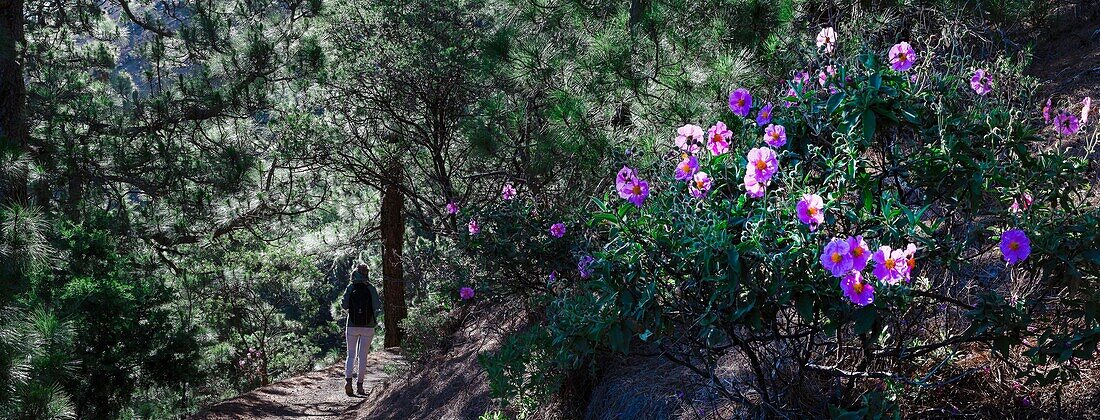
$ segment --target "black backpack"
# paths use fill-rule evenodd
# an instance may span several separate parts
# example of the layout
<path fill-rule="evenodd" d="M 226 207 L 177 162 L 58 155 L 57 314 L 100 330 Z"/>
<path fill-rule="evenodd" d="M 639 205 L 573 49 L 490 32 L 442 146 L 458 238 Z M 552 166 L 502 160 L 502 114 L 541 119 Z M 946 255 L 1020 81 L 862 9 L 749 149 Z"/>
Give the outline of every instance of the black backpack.
<path fill-rule="evenodd" d="M 373 304 L 373 299 L 368 285 L 361 283 L 355 283 L 352 287 L 349 298 L 349 319 L 352 326 L 364 327 L 375 324 L 375 320 Z"/>

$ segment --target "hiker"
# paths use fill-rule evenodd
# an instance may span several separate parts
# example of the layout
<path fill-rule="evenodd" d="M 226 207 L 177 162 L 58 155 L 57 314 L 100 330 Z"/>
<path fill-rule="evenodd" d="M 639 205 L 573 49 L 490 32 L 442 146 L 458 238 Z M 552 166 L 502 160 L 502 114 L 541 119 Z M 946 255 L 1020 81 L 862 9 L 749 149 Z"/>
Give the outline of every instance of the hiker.
<path fill-rule="evenodd" d="M 374 286 L 369 283 L 369 267 L 365 264 L 359 264 L 357 268 L 351 275 L 351 281 L 344 294 L 341 307 L 348 310 L 348 316 L 346 326 L 347 357 L 345 367 L 345 391 L 348 396 L 355 396 L 352 388 L 353 368 L 357 355 L 359 359 L 356 391 L 362 395 L 366 395 L 363 388 L 367 359 L 377 323 L 377 319 L 382 309 L 377 290 Z"/>

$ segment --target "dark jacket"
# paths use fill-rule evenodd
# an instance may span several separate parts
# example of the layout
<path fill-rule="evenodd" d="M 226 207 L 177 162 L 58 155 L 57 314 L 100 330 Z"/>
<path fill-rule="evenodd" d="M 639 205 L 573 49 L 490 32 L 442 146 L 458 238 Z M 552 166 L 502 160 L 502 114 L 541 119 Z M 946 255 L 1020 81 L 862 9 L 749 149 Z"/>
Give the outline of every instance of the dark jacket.
<path fill-rule="evenodd" d="M 373 307 L 375 314 L 374 318 L 375 322 L 368 325 L 353 325 L 349 316 L 345 327 L 368 327 L 372 328 L 377 326 L 377 319 L 381 316 L 383 307 L 376 288 L 368 282 L 366 278 L 360 272 L 356 271 L 352 275 L 352 282 L 346 289 L 342 300 L 341 307 L 346 310 L 350 308 L 350 304 L 349 300 L 351 295 L 351 291 L 356 283 L 364 283 L 368 288 L 370 297 L 372 300 Z"/>

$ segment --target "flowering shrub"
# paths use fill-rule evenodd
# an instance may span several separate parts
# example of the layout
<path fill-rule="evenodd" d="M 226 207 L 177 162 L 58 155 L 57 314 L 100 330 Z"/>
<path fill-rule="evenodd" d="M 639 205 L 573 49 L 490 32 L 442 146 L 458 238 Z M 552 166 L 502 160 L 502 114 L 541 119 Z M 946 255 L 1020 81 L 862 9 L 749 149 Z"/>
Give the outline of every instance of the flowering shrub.
<path fill-rule="evenodd" d="M 1042 110 L 1019 98 L 1024 82 L 989 68 L 974 70 L 956 62 L 937 62 L 906 41 L 884 51 L 866 51 L 851 59 L 836 58 L 837 32 L 827 27 L 817 36 L 819 83 L 812 84 L 805 69 L 771 93 L 732 88 L 726 113 L 705 132 L 695 123 L 671 128 L 657 160 L 628 162 L 616 175 L 616 197 L 598 198 L 588 227 L 600 239 L 578 267 L 583 281 L 563 291 L 551 305 L 549 327 L 562 364 L 575 367 L 601 349 L 623 352 L 642 344 L 708 378 L 718 394 L 737 402 L 748 388 L 770 406 L 793 407 L 798 393 L 787 386 L 811 378 L 845 378 L 850 392 L 857 378 L 877 378 L 908 385 L 929 385 L 964 344 L 983 346 L 1008 363 L 1010 373 L 1040 383 L 1071 376 L 1077 360 L 1094 356 L 1100 338 L 1095 287 L 1100 271 L 1100 214 L 1087 178 L 1088 162 L 1061 150 L 1051 139 L 1090 135 L 1070 111 Z M 719 374 L 718 362 L 727 356 L 743 360 L 753 379 L 745 383 Z M 960 315 L 945 323 L 949 333 L 938 337 L 919 327 L 929 316 L 951 310 Z M 846 406 L 860 400 L 852 393 L 833 403 Z"/>

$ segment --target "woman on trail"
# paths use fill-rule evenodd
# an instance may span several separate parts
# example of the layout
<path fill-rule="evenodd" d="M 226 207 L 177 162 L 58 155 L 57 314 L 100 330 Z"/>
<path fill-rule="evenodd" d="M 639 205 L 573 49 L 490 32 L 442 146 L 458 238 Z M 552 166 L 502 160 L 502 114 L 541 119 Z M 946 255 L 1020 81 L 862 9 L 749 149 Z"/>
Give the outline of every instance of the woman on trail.
<path fill-rule="evenodd" d="M 359 360 L 356 391 L 362 395 L 366 394 L 363 388 L 367 359 L 377 324 L 377 319 L 382 309 L 376 288 L 370 284 L 368 276 L 369 272 L 367 264 L 359 264 L 357 268 L 351 275 L 351 281 L 344 294 L 341 307 L 348 310 L 348 316 L 346 326 L 347 357 L 345 367 L 345 391 L 348 396 L 354 396 L 352 385 L 354 363 L 357 356 Z"/>

